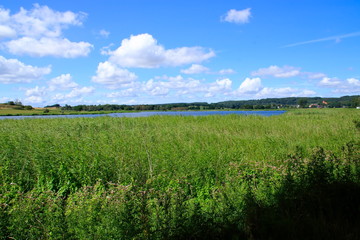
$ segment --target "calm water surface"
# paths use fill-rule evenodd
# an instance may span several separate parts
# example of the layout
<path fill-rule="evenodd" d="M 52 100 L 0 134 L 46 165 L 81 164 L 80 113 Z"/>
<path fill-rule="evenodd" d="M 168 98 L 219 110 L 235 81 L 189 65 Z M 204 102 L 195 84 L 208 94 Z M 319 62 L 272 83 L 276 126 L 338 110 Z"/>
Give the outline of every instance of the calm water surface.
<path fill-rule="evenodd" d="M 16 119 L 39 118 L 78 118 L 83 117 L 81 118 L 98 117 L 106 116 L 115 117 L 146 117 L 156 115 L 160 115 L 183 116 L 197 116 L 220 115 L 227 115 L 231 114 L 248 115 L 253 115 L 270 116 L 279 115 L 284 113 L 287 111 L 158 111 L 158 112 L 155 111 L 151 112 L 145 112 L 123 113 L 97 114 L 75 115 L 49 115 L 27 116 L 0 116 L 0 119 Z"/>

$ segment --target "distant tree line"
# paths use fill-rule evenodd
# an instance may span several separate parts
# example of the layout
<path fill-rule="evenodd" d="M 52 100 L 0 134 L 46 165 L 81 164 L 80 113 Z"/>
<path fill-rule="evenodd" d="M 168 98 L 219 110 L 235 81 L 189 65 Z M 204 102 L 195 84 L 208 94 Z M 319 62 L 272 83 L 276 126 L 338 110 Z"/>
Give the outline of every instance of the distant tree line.
<path fill-rule="evenodd" d="M 1 105 L 4 105 L 11 106 L 11 108 L 21 110 L 32 110 L 33 108 L 32 106 L 28 105 L 23 105 L 21 101 L 17 99 L 14 101 L 9 101 Z"/>
<path fill-rule="evenodd" d="M 207 110 L 220 109 L 267 109 L 290 108 L 326 107 L 329 108 L 343 108 L 341 107 L 354 108 L 360 106 L 360 94 L 355 96 L 345 96 L 337 98 L 307 97 L 270 98 L 255 100 L 226 101 L 215 103 L 200 102 L 188 103 L 151 104 L 137 105 L 119 105 L 115 104 L 93 105 L 80 105 L 74 106 L 66 105 L 60 108 L 63 110 L 84 111 L 108 111 L 129 110 L 127 111 L 136 110 L 153 110 L 157 111 L 178 110 L 202 110 L 209 109 Z M 46 107 L 60 107 L 59 103 Z"/>

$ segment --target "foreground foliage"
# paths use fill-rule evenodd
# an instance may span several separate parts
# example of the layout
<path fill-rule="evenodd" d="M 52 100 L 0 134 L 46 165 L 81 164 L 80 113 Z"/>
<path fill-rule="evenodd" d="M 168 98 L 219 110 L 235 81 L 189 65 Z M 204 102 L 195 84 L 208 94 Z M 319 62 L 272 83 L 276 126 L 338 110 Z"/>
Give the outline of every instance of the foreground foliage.
<path fill-rule="evenodd" d="M 146 118 L 46 119 L 6 120 L 0 121 L 0 237 L 20 239 L 280 239 L 360 239 L 360 134 L 358 125 L 360 111 L 345 109 L 308 109 L 271 117 L 247 116 L 210 116 L 202 117 L 156 116 Z"/>

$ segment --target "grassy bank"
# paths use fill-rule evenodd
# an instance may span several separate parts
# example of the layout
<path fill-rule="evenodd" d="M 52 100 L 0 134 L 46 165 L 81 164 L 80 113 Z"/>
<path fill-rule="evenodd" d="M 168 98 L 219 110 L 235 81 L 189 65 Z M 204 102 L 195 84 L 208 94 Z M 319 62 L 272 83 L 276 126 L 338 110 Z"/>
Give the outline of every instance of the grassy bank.
<path fill-rule="evenodd" d="M 27 116 L 48 115 L 67 115 L 98 114 L 121 113 L 128 112 L 137 112 L 135 111 L 84 111 L 63 110 L 59 108 L 35 108 L 30 110 L 11 108 L 0 108 L 0 116 Z"/>
<path fill-rule="evenodd" d="M 0 120 L 0 207 L 0 235 L 17 239 L 206 239 L 212 238 L 255 239 L 305 239 L 334 238 L 347 234 L 348 239 L 359 237 L 360 209 L 360 130 L 357 123 L 360 119 L 360 111 L 355 109 L 309 109 L 292 111 L 283 115 L 270 117 L 229 115 L 225 116 L 186 117 L 178 116 L 155 116 L 144 118 L 97 118 Z"/>

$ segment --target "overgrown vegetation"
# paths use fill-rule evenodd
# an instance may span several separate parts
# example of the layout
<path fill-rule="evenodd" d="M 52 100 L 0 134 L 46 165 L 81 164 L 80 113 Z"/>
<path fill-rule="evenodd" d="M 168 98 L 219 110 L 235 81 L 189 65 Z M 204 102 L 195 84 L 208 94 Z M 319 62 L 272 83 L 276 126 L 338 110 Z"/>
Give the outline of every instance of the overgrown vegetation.
<path fill-rule="evenodd" d="M 31 106 L 27 107 L 21 107 L 3 104 L 2 106 L 0 103 L 0 116 L 28 116 L 49 115 L 67 115 L 98 114 L 102 114 L 127 112 L 129 111 L 95 111 L 97 112 L 89 111 L 81 111 L 81 112 L 73 110 L 63 110 L 60 108 L 54 108 L 56 107 L 48 108 L 32 108 Z"/>
<path fill-rule="evenodd" d="M 218 109 L 262 109 L 295 108 L 306 108 L 310 107 L 321 108 L 340 108 L 344 107 L 351 108 L 360 107 L 360 96 L 356 95 L 354 96 L 345 96 L 338 98 L 305 97 L 272 98 L 253 100 L 229 101 L 214 103 L 201 102 L 187 103 L 152 104 L 140 105 L 119 105 L 115 104 L 95 105 L 80 105 L 74 106 L 66 105 L 61 108 L 64 110 L 84 111 L 125 110 L 155 110 L 159 111 L 172 110 L 198 110 L 211 109 L 209 110 Z"/>
<path fill-rule="evenodd" d="M 96 118 L 0 120 L 0 234 L 3 238 L 26 239 L 360 239 L 360 134 L 358 130 L 359 111 L 352 109 L 309 109 L 292 111 L 283 115 L 270 117 L 229 115 L 225 116 L 186 117 L 180 116 L 155 116 L 144 118 Z"/>
<path fill-rule="evenodd" d="M 319 108 L 353 108 L 360 107 L 360 96 L 357 95 L 353 96 L 345 96 L 338 98 L 304 97 L 272 98 L 255 100 L 227 101 L 215 103 L 200 102 L 186 103 L 151 104 L 141 105 L 121 105 L 115 104 L 93 105 L 80 105 L 74 106 L 66 105 L 62 106 L 59 104 L 48 105 L 43 108 L 34 108 L 31 106 L 24 106 L 19 100 L 11 101 L 6 103 L 0 104 L 0 116 L 29 115 L 54 115 L 89 114 L 96 114 L 135 111 L 169 111 L 205 110 L 238 109 L 245 109 L 249 110 L 256 109 L 270 109 Z"/>

